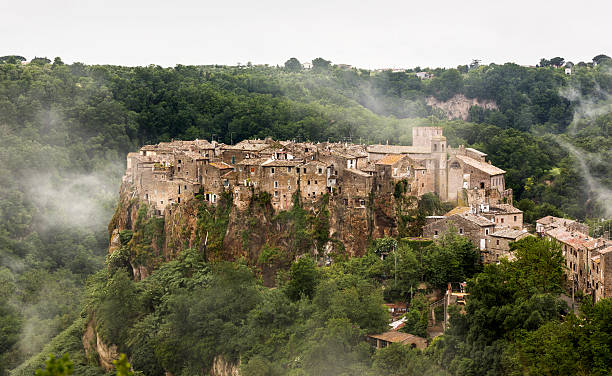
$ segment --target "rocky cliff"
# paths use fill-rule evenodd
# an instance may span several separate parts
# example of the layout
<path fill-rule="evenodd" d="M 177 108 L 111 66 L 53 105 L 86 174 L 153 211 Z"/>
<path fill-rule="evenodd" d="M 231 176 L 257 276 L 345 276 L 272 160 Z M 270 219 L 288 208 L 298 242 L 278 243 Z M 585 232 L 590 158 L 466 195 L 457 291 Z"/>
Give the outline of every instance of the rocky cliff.
<path fill-rule="evenodd" d="M 469 111 L 472 106 L 478 106 L 490 110 L 497 109 L 497 105 L 494 101 L 488 100 L 483 100 L 476 98 L 468 98 L 462 94 L 458 94 L 446 101 L 441 101 L 433 97 L 427 97 L 427 105 L 440 109 L 445 112 L 449 119 L 457 119 L 468 120 Z"/>
<path fill-rule="evenodd" d="M 393 195 L 371 195 L 371 199 L 362 207 L 349 206 L 342 200 L 326 194 L 314 203 L 302 204 L 297 201 L 293 208 L 287 211 L 275 211 L 270 203 L 270 196 L 266 193 L 254 194 L 247 208 L 240 210 L 233 206 L 231 196 L 222 197 L 215 207 L 197 198 L 173 206 L 160 217 L 144 202 L 139 201 L 131 186 L 125 183 L 121 189 L 121 197 L 115 213 L 109 225 L 110 244 L 109 249 L 109 261 L 117 260 L 128 261 L 135 280 L 141 280 L 150 274 L 159 264 L 172 259 L 184 249 L 196 248 L 203 252 L 209 261 L 243 259 L 260 270 L 266 284 L 273 284 L 276 271 L 287 267 L 300 255 L 309 254 L 322 263 L 330 262 L 335 257 L 349 257 L 363 255 L 369 240 L 398 233 L 397 215 L 401 205 Z"/>

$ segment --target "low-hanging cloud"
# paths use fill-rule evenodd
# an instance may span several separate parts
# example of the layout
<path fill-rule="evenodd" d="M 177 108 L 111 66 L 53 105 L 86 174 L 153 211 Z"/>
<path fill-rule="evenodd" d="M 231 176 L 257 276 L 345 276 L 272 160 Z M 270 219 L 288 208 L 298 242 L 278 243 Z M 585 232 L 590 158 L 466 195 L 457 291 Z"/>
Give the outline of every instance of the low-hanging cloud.
<path fill-rule="evenodd" d="M 59 179 L 57 175 L 38 172 L 31 174 L 32 178 L 27 184 L 28 193 L 37 207 L 41 208 L 42 215 L 38 216 L 39 225 L 44 229 L 51 227 L 68 226 L 80 228 L 98 228 L 107 224 L 118 194 L 119 189 L 117 176 L 121 176 L 123 165 L 119 163 L 108 164 L 105 169 L 90 173 L 66 173 Z"/>
<path fill-rule="evenodd" d="M 573 120 L 568 128 L 567 132 L 569 136 L 575 136 L 579 130 L 580 125 L 585 122 L 589 122 L 598 117 L 612 112 L 612 93 L 604 89 L 597 82 L 594 88 L 589 95 L 585 95 L 577 80 L 573 80 L 568 86 L 561 89 L 559 94 L 574 103 L 574 113 Z M 605 216 L 609 217 L 612 216 L 612 189 L 604 184 L 596 177 L 592 174 L 590 166 L 604 163 L 603 152 L 597 153 L 591 153 L 581 149 L 575 145 L 560 137 L 556 137 L 557 143 L 571 154 L 578 164 L 579 170 L 584 178 L 589 190 L 602 209 Z M 605 76 L 610 76 L 612 73 L 612 69 L 608 69 L 602 68 L 600 73 Z"/>

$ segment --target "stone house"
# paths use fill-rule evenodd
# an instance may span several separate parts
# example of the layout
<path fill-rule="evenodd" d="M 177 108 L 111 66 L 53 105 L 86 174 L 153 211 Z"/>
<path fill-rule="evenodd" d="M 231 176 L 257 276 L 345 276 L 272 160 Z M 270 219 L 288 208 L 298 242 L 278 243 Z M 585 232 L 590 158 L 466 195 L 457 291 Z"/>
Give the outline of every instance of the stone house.
<path fill-rule="evenodd" d="M 525 229 L 514 229 L 507 228 L 498 230 L 490 234 L 488 241 L 487 252 L 484 256 L 484 263 L 497 263 L 503 256 L 512 260 L 512 256 L 510 252 L 510 245 L 511 243 L 532 235 Z"/>
<path fill-rule="evenodd" d="M 592 287 L 595 301 L 599 301 L 603 298 L 607 298 L 612 297 L 612 246 L 608 245 L 608 246 L 598 251 L 595 255 L 591 257 L 590 270 L 589 274 L 590 278 L 590 286 Z"/>
<path fill-rule="evenodd" d="M 229 190 L 229 183 L 225 183 L 228 179 L 225 175 L 230 172 L 232 172 L 234 168 L 228 164 L 220 161 L 218 162 L 212 162 L 202 166 L 201 177 L 203 190 L 204 200 L 208 201 L 211 203 L 215 204 L 221 196 L 225 190 Z"/>
<path fill-rule="evenodd" d="M 448 231 L 452 226 L 459 235 L 467 237 L 479 250 L 484 251 L 487 249 L 487 240 L 490 234 L 494 233 L 495 224 L 491 221 L 484 217 L 475 215 L 470 213 L 456 214 L 441 218 L 424 226 L 423 231 L 423 236 L 427 238 L 438 238 Z"/>
<path fill-rule="evenodd" d="M 262 173 L 259 189 L 271 193 L 271 202 L 273 207 L 278 210 L 287 210 L 293 207 L 293 195 L 297 192 L 299 183 L 299 169 L 300 161 L 283 159 L 269 159 L 261 164 Z M 321 184 L 325 185 L 323 178 Z"/>
<path fill-rule="evenodd" d="M 427 346 L 427 339 L 407 333 L 392 330 L 381 334 L 374 334 L 368 335 L 368 341 L 371 345 L 377 349 L 385 348 L 386 347 L 393 343 L 398 343 L 404 345 L 410 346 L 412 348 L 416 348 L 420 350 L 424 350 Z"/>
<path fill-rule="evenodd" d="M 328 181 L 333 178 L 330 172 L 330 178 L 328 178 L 328 168 L 327 164 L 316 160 L 312 160 L 298 165 L 298 171 L 300 175 L 299 187 L 300 189 L 301 198 L 306 201 L 314 201 L 326 193 L 331 192 L 331 183 L 335 184 L 335 180 L 330 181 L 328 187 Z"/>
<path fill-rule="evenodd" d="M 545 232 L 545 236 L 550 240 L 555 240 L 560 244 L 561 250 L 566 262 L 567 274 L 570 281 L 575 281 L 577 288 L 588 293 L 598 289 L 600 281 L 599 279 L 593 279 L 595 286 L 592 283 L 592 278 L 593 269 L 591 263 L 592 257 L 597 255 L 603 249 L 608 245 L 604 239 L 595 239 L 579 232 L 568 231 L 566 228 L 560 227 Z"/>
<path fill-rule="evenodd" d="M 407 191 L 411 193 L 414 176 L 411 167 L 412 161 L 407 155 L 397 154 L 390 154 L 375 162 L 375 170 L 377 185 L 377 191 L 383 193 L 394 193 L 395 184 L 400 180 L 405 179 L 409 181 Z"/>
<path fill-rule="evenodd" d="M 372 190 L 374 179 L 370 174 L 357 169 L 347 169 L 338 192 L 341 196 L 344 203 L 347 206 L 359 208 L 365 208 L 368 201 L 368 196 Z"/>
<path fill-rule="evenodd" d="M 589 231 L 588 226 L 571 219 L 562 218 L 551 216 L 547 216 L 542 218 L 541 218 L 536 221 L 536 232 L 541 235 L 543 235 L 548 231 L 558 228 L 564 228 L 568 231 L 573 232 L 579 232 L 583 234 L 588 235 Z"/>

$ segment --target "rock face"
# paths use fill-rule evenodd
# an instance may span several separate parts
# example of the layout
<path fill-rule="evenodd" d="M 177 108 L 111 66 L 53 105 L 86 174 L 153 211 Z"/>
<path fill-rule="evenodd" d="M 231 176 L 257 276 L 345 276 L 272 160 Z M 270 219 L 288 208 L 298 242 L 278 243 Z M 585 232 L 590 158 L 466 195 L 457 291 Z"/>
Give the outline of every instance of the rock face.
<path fill-rule="evenodd" d="M 438 108 L 444 111 L 447 115 L 449 119 L 457 119 L 468 120 L 469 114 L 469 109 L 473 106 L 479 106 L 483 108 L 492 110 L 498 108 L 495 102 L 491 100 L 483 100 L 475 98 L 468 98 L 462 94 L 458 94 L 446 101 L 441 101 L 433 97 L 427 97 L 427 105 Z"/>
<path fill-rule="evenodd" d="M 240 364 L 234 364 L 227 361 L 222 356 L 218 356 L 213 359 L 213 364 L 210 371 L 210 376 L 240 376 Z"/>
<path fill-rule="evenodd" d="M 274 210 L 265 197 L 255 195 L 248 207 L 240 209 L 232 204 L 231 200 L 221 200 L 214 206 L 195 198 L 180 204 L 175 204 L 161 216 L 136 198 L 131 187 L 125 183 L 122 187 L 120 201 L 109 227 L 109 254 L 113 254 L 112 259 L 127 260 L 135 280 L 142 280 L 162 263 L 172 259 L 184 249 L 196 248 L 203 252 L 208 260 L 236 260 L 242 258 L 260 270 L 266 285 L 274 284 L 276 271 L 289 266 L 295 259 L 304 254 L 310 254 L 321 263 L 328 262 L 335 256 L 345 255 L 349 257 L 362 256 L 370 239 L 397 234 L 396 203 L 393 195 L 372 195 L 372 199 L 361 207 L 347 206 L 343 200 L 330 196 L 323 196 L 315 202 L 305 203 L 287 211 Z"/>
<path fill-rule="evenodd" d="M 91 357 L 97 355 L 98 361 L 101 367 L 108 371 L 114 370 L 113 360 L 117 360 L 119 356 L 116 345 L 106 345 L 97 334 L 95 330 L 95 320 L 91 319 L 88 323 L 82 338 L 82 341 L 85 351 L 87 357 Z"/>

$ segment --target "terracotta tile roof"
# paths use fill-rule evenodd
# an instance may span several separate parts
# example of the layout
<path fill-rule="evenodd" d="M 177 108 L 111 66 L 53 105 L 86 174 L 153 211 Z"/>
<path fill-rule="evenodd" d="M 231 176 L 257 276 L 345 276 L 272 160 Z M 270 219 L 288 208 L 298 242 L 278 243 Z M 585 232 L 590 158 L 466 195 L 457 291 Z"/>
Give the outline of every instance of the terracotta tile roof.
<path fill-rule="evenodd" d="M 470 211 L 470 208 L 468 207 L 463 206 L 459 206 L 444 214 L 444 216 L 451 216 L 457 214 L 462 214 L 466 213 Z"/>
<path fill-rule="evenodd" d="M 366 147 L 367 152 L 371 153 L 384 154 L 426 154 L 431 152 L 430 148 L 424 147 L 409 146 L 395 145 L 379 145 L 370 145 Z"/>
<path fill-rule="evenodd" d="M 472 148 L 467 148 L 464 150 L 469 151 L 480 156 L 487 156 L 487 154 L 476 149 Z"/>
<path fill-rule="evenodd" d="M 375 163 L 378 165 L 392 165 L 398 162 L 407 156 L 400 154 L 388 154 Z"/>
<path fill-rule="evenodd" d="M 314 166 L 326 168 L 328 164 L 319 160 L 308 160 L 306 161 L 301 161 L 301 163 L 299 166 L 300 168 L 309 166 L 314 165 Z"/>
<path fill-rule="evenodd" d="M 262 140 L 244 140 L 234 145 L 225 146 L 224 149 L 229 150 L 234 150 L 255 151 L 259 151 L 267 148 L 273 146 Z"/>
<path fill-rule="evenodd" d="M 536 223 L 544 225 L 549 225 L 554 224 L 558 226 L 565 227 L 578 222 L 574 220 L 570 219 L 551 216 L 547 216 L 536 220 Z"/>
<path fill-rule="evenodd" d="M 262 166 L 267 167 L 294 167 L 302 163 L 302 161 L 300 160 L 279 160 L 271 159 L 261 164 Z"/>
<path fill-rule="evenodd" d="M 497 237 L 511 239 L 517 239 L 522 236 L 526 234 L 529 234 L 527 230 L 523 229 L 522 230 L 508 229 L 502 229 L 504 230 L 499 230 L 492 234 L 490 236 Z"/>
<path fill-rule="evenodd" d="M 352 168 L 350 169 L 345 169 L 345 172 L 349 172 L 363 177 L 372 177 L 371 175 L 367 173 L 357 169 Z"/>
<path fill-rule="evenodd" d="M 269 158 L 246 158 L 236 163 L 236 165 L 255 166 L 255 165 L 259 166 L 269 160 Z"/>
<path fill-rule="evenodd" d="M 233 169 L 233 166 L 223 162 L 212 162 L 208 164 L 219 169 Z"/>
<path fill-rule="evenodd" d="M 487 174 L 492 176 L 497 175 L 504 174 L 505 171 L 497 167 L 485 162 L 481 162 L 467 156 L 457 155 L 456 158 L 457 158 L 466 164 Z"/>
<path fill-rule="evenodd" d="M 396 331 L 390 331 L 380 334 L 373 334 L 368 337 L 382 340 L 387 342 L 396 343 L 404 343 L 408 341 L 415 340 L 425 340 L 424 338 L 410 334 Z"/>
<path fill-rule="evenodd" d="M 370 162 L 368 162 L 365 167 L 359 169 L 362 171 L 371 172 L 376 172 L 374 163 Z"/>
<path fill-rule="evenodd" d="M 606 254 L 610 252 L 612 252 L 612 244 L 611 246 L 607 246 L 607 247 L 599 251 L 599 254 Z"/>
<path fill-rule="evenodd" d="M 454 216 L 459 216 L 478 225 L 482 227 L 492 226 L 496 225 L 493 222 L 486 218 L 481 216 L 468 213 L 463 213 L 465 214 L 458 214 Z"/>
<path fill-rule="evenodd" d="M 605 245 L 605 241 L 602 239 L 596 239 L 581 233 L 577 232 L 571 232 L 567 231 L 563 228 L 556 228 L 546 232 L 547 235 L 557 240 L 558 241 L 571 246 L 576 249 L 581 248 L 588 250 L 594 250 L 601 247 Z"/>
<path fill-rule="evenodd" d="M 518 214 L 523 213 L 521 210 L 509 204 L 494 204 L 496 205 L 491 205 L 491 210 L 499 209 L 501 211 L 508 214 Z"/>

